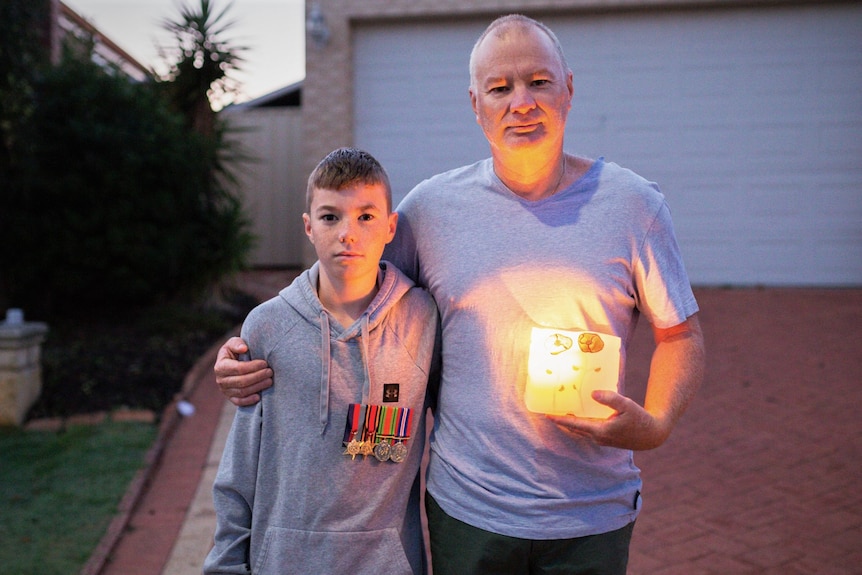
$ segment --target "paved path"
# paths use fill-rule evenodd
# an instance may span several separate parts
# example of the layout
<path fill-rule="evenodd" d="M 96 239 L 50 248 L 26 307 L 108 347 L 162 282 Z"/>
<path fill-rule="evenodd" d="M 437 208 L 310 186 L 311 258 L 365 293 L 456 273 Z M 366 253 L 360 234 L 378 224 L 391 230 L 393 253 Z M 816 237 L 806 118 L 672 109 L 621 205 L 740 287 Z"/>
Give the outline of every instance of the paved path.
<path fill-rule="evenodd" d="M 631 547 L 630 575 L 848 575 L 862 573 L 862 419 L 858 412 L 862 402 L 862 290 L 788 289 L 697 289 L 708 350 L 708 373 L 702 390 L 666 444 L 657 450 L 635 454 L 644 476 L 644 510 L 636 528 Z M 101 575 L 197 575 L 211 541 L 214 519 L 209 491 L 234 408 L 217 393 L 211 369 L 205 369 L 189 398 L 198 408 L 194 416 L 180 420 L 165 445 L 159 465 Z M 650 337 L 645 323 L 639 327 L 631 352 L 629 381 L 644 381 L 648 368 Z M 283 275 L 272 273 L 245 276 L 247 285 L 257 286 L 259 298 L 290 280 Z M 643 385 L 630 385 L 629 393 L 638 399 L 643 396 Z"/>

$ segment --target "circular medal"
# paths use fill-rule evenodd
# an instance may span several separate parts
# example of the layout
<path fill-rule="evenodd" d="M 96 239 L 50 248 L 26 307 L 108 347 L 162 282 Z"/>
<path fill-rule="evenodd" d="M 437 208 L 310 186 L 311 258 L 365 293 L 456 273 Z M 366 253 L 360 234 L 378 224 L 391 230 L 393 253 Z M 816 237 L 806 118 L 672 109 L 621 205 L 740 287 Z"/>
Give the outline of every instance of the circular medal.
<path fill-rule="evenodd" d="M 391 447 L 389 443 L 385 441 L 383 441 L 374 446 L 374 455 L 379 461 L 383 462 L 387 461 L 390 457 Z"/>
<path fill-rule="evenodd" d="M 390 452 L 390 459 L 396 463 L 400 463 L 404 461 L 407 455 L 408 451 L 407 446 L 403 443 L 400 442 L 392 445 Z"/>

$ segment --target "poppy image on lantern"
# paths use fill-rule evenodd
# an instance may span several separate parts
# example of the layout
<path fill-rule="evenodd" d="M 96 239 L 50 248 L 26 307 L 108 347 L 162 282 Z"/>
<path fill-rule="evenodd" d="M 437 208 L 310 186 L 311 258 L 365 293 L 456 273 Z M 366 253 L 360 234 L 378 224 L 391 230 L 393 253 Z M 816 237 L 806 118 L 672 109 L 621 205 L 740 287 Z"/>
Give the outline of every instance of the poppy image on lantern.
<path fill-rule="evenodd" d="M 525 390 L 525 401 L 527 409 L 533 412 L 559 415 L 572 414 L 579 417 L 604 419 L 613 414 L 614 410 L 593 400 L 591 395 L 594 390 L 618 390 L 621 339 L 616 336 L 591 332 L 573 331 L 534 327 L 531 333 L 527 380 Z"/>

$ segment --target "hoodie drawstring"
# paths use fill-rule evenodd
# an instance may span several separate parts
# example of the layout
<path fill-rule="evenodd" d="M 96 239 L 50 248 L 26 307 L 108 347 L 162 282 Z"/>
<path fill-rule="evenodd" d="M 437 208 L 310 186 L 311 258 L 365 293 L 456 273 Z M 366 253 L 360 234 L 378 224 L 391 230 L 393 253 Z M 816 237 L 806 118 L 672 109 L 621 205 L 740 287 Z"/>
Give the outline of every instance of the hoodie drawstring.
<path fill-rule="evenodd" d="M 328 418 L 331 363 L 331 357 L 330 326 L 327 312 L 323 310 L 320 314 L 321 326 L 322 357 L 319 408 L 319 419 L 321 426 L 321 436 L 325 433 Z M 362 402 L 367 404 L 370 393 L 369 348 L 368 343 L 370 337 L 369 320 L 369 314 L 365 313 L 361 318 L 361 324 L 360 351 L 362 359 L 364 374 L 364 378 L 362 390 Z"/>
<path fill-rule="evenodd" d="M 369 335 L 369 328 L 368 313 L 364 313 L 361 318 L 361 354 L 363 362 L 364 372 L 364 379 L 362 393 L 362 397 L 363 403 L 368 403 L 370 394 L 369 345 L 368 347 Z"/>
<path fill-rule="evenodd" d="M 325 431 L 328 419 L 329 393 L 329 388 L 331 364 L 330 331 L 328 316 L 327 312 L 323 311 L 320 314 L 321 324 L 322 354 L 321 358 L 322 362 L 319 407 L 319 418 L 321 426 L 321 436 Z"/>

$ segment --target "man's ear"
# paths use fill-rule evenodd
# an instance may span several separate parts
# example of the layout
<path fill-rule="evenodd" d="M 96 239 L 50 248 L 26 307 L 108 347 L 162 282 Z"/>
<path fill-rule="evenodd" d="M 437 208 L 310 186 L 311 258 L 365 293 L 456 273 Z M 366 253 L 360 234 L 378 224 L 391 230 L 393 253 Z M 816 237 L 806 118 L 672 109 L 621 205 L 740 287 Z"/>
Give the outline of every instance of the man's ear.
<path fill-rule="evenodd" d="M 477 108 L 477 99 L 472 87 L 468 88 L 468 92 L 470 99 L 471 103 L 471 107 L 474 113 L 477 123 L 479 123 L 479 116 Z"/>

